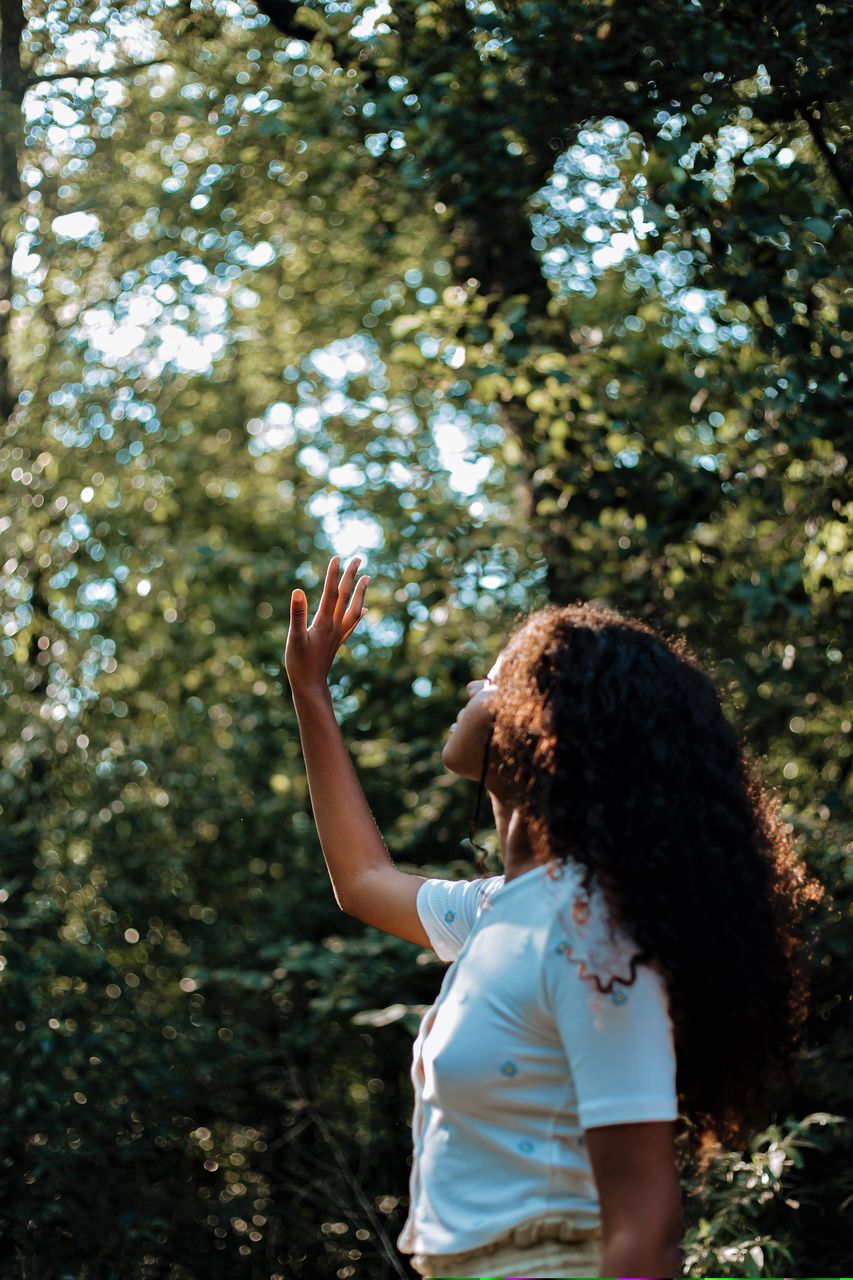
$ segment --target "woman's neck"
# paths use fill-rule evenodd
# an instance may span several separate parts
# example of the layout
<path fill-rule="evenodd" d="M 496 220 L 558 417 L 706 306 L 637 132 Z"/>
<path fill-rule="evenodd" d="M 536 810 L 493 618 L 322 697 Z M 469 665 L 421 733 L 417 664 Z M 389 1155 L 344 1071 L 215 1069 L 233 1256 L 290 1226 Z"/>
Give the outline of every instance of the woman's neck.
<path fill-rule="evenodd" d="M 504 868 L 504 881 L 507 883 L 544 861 L 543 857 L 536 857 L 529 841 L 527 829 L 518 811 L 501 802 L 494 794 L 490 793 Z"/>

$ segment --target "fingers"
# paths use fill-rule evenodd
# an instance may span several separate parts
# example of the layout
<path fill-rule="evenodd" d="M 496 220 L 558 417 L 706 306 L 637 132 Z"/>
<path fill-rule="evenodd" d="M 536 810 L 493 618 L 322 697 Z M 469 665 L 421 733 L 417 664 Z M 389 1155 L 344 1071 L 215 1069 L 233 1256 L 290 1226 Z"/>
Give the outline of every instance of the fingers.
<path fill-rule="evenodd" d="M 359 582 L 355 589 L 350 607 L 345 616 L 343 625 L 347 625 L 350 619 L 350 615 L 354 615 L 356 624 L 366 610 L 362 609 L 367 586 L 370 580 L 369 577 L 364 576 Z"/>
<path fill-rule="evenodd" d="M 355 557 L 348 565 L 339 581 L 340 556 L 335 555 L 330 559 L 326 574 L 323 593 L 315 621 L 333 622 L 340 627 L 349 611 L 348 604 L 354 580 L 361 562 L 360 557 Z M 353 601 L 353 606 L 357 606 L 359 617 L 368 579 L 364 578 L 358 585 Z"/>
<path fill-rule="evenodd" d="M 349 611 L 349 598 L 361 559 L 356 557 L 348 565 L 341 579 L 334 617 L 338 625 L 345 625 L 345 619 Z"/>
<path fill-rule="evenodd" d="M 328 563 L 325 579 L 324 588 L 315 621 L 332 621 L 335 614 L 335 609 L 338 597 L 338 576 L 339 556 L 333 556 Z"/>
<path fill-rule="evenodd" d="M 341 638 L 341 644 L 347 641 L 367 611 L 365 609 L 356 619 L 354 623 L 349 628 Z"/>

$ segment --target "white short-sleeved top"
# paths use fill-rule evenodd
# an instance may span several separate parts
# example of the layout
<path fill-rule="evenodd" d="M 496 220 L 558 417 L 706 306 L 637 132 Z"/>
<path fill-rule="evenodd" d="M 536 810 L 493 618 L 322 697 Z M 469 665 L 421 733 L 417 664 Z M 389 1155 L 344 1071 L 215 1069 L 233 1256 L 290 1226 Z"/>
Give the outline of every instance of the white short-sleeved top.
<path fill-rule="evenodd" d="M 604 986 L 613 975 L 631 979 L 631 958 L 638 950 L 623 929 L 611 934 L 603 920 L 604 900 L 594 881 L 590 896 L 583 894 L 580 866 L 568 861 L 558 872 L 545 863 L 504 883 L 504 876 L 465 881 L 427 879 L 417 892 L 417 910 L 436 954 L 451 963 L 434 1004 L 422 1018 L 413 1053 L 414 1113 L 409 1217 L 396 1243 L 405 1253 L 455 1253 L 482 1246 L 509 1229 L 544 1213 L 560 1213 L 581 1228 L 600 1226 L 600 1205 L 582 1130 L 588 1128 L 629 1122 L 673 1120 L 678 1116 L 674 1043 L 665 979 L 659 968 L 638 964 L 633 985 L 616 981 L 604 996 L 589 975 L 598 972 Z"/>

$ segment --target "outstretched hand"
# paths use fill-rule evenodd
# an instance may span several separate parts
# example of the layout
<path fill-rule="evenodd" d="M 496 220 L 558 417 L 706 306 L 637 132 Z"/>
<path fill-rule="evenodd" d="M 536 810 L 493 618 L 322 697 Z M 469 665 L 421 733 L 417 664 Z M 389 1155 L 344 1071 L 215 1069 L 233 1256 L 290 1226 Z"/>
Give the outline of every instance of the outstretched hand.
<path fill-rule="evenodd" d="M 335 555 L 329 560 L 321 602 L 311 625 L 307 626 L 308 603 L 304 592 L 298 588 L 292 591 L 290 620 L 285 647 L 285 668 L 293 693 L 326 686 L 329 671 L 336 652 L 349 637 L 367 611 L 362 606 L 369 577 L 362 577 L 353 593 L 353 585 L 360 561 L 358 557 L 350 561 L 339 583 L 338 576 L 340 557 Z"/>

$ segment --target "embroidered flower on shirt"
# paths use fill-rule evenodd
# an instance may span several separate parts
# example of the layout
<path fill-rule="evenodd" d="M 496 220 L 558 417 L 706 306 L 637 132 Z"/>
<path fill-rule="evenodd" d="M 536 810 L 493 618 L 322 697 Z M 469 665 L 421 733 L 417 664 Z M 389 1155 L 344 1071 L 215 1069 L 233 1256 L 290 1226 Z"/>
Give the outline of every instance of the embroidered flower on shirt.
<path fill-rule="evenodd" d="M 591 894 L 573 884 L 567 901 L 555 890 L 556 914 L 562 925 L 563 938 L 552 944 L 554 951 L 575 966 L 580 978 L 597 987 L 600 994 L 608 994 L 616 1006 L 625 1003 L 628 998 L 621 993 L 614 996 L 613 983 L 616 978 L 623 984 L 629 983 L 635 975 L 638 952 L 632 937 L 611 918 L 600 885 Z M 564 900 L 570 919 L 563 915 Z"/>
<path fill-rule="evenodd" d="M 446 922 L 451 923 L 455 920 L 456 916 L 454 911 L 448 910 L 445 914 L 444 918 Z"/>
<path fill-rule="evenodd" d="M 531 1153 L 534 1149 L 534 1144 L 528 1140 L 523 1140 L 517 1144 L 518 1146 L 518 1150 L 524 1153 Z"/>
<path fill-rule="evenodd" d="M 517 1074 L 518 1069 L 516 1064 L 512 1060 L 508 1060 L 501 1064 L 500 1071 L 506 1076 L 511 1077 Z"/>
<path fill-rule="evenodd" d="M 621 1005 L 627 1001 L 627 995 L 623 992 L 614 990 L 611 997 L 613 1005 Z"/>
<path fill-rule="evenodd" d="M 590 908 L 587 900 L 579 895 L 576 895 L 573 901 L 571 912 L 572 918 L 577 925 L 584 925 L 589 921 L 590 915 Z"/>

